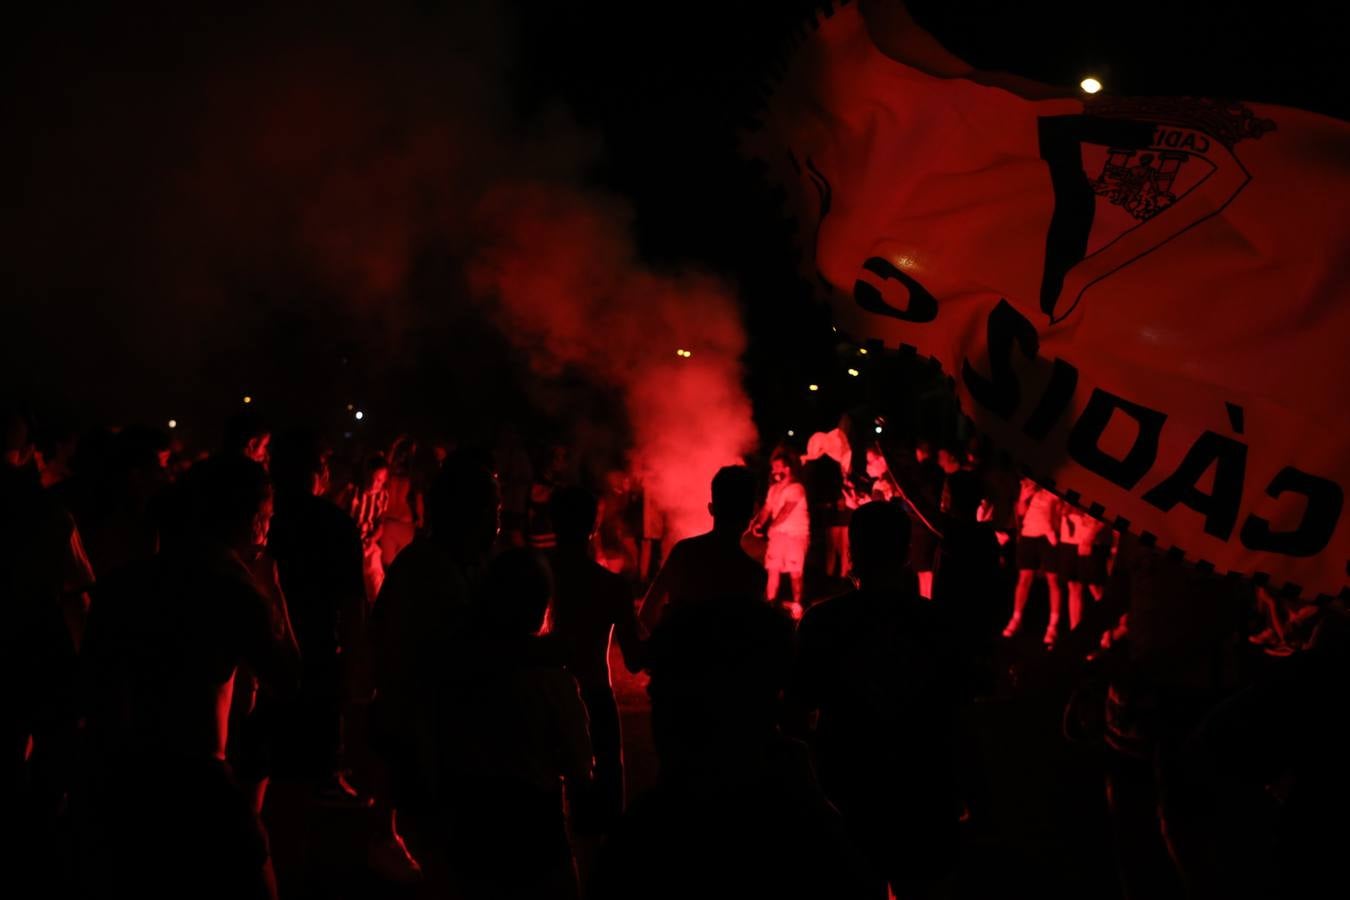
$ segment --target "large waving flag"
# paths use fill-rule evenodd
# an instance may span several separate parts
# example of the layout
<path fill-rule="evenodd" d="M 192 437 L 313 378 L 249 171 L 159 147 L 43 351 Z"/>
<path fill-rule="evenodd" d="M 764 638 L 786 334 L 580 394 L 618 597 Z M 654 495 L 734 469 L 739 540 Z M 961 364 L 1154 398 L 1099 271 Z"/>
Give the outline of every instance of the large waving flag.
<path fill-rule="evenodd" d="M 1343 497 L 1350 469 L 1350 125 L 1311 113 L 1263 105 L 1188 99 L 1084 98 L 974 72 L 917 29 L 901 9 L 882 26 L 848 6 L 824 15 L 791 58 L 761 120 L 756 149 L 792 181 L 816 270 L 831 289 L 838 327 L 853 338 L 934 357 L 953 380 L 967 414 L 1034 475 L 1086 510 L 1158 547 L 1220 572 L 1246 575 L 1280 593 L 1335 596 L 1347 591 L 1350 533 Z"/>

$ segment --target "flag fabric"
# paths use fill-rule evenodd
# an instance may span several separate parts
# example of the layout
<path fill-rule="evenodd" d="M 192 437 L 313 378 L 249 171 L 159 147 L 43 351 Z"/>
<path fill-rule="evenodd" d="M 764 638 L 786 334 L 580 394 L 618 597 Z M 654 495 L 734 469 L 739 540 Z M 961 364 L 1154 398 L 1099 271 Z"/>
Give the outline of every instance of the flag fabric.
<path fill-rule="evenodd" d="M 1350 536 L 1343 495 L 1350 473 L 1350 124 L 1314 114 L 1275 106 L 1181 98 L 1136 99 L 1083 95 L 979 73 L 952 57 L 901 12 L 880 22 L 849 5 L 824 14 L 790 57 L 752 135 L 754 149 L 788 180 L 813 268 L 831 294 L 838 330 L 864 344 L 928 356 L 944 368 L 972 420 L 1038 479 L 1096 517 L 1219 573 L 1239 573 L 1286 595 L 1338 595 L 1347 590 Z"/>

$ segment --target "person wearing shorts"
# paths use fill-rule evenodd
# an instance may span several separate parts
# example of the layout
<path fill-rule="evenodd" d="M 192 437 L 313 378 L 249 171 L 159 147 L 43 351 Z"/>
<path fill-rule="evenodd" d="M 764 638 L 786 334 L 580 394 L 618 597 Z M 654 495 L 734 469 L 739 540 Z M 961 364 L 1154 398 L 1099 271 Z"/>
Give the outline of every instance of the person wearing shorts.
<path fill-rule="evenodd" d="M 806 495 L 797 473 L 799 463 L 795 454 L 786 448 L 779 448 L 771 458 L 771 485 L 763 508 L 756 522 L 757 531 L 767 531 L 768 543 L 765 560 L 767 575 L 766 595 L 770 603 L 776 600 L 782 577 L 785 573 L 791 582 L 792 598 L 789 610 L 795 618 L 800 618 L 802 607 L 804 566 L 810 535 L 809 512 Z"/>
<path fill-rule="evenodd" d="M 1055 575 L 1058 565 L 1057 557 L 1063 506 L 1058 497 L 1028 479 L 1024 479 L 1018 506 L 1021 524 L 1016 556 L 1018 576 L 1014 597 L 1014 611 L 1002 635 L 1009 639 L 1018 633 L 1031 589 L 1039 572 L 1045 575 L 1049 596 L 1049 620 L 1043 641 L 1047 648 L 1052 647 L 1057 639 L 1062 597 L 1059 578 Z"/>

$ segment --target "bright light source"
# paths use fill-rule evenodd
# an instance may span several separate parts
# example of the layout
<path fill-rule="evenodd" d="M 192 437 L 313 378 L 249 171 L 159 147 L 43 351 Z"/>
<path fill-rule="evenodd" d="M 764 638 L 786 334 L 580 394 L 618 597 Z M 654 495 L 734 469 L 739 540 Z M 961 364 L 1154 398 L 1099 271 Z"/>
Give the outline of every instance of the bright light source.
<path fill-rule="evenodd" d="M 677 349 L 677 356 L 684 358 L 688 358 L 692 357 L 692 351 L 684 349 Z"/>
<path fill-rule="evenodd" d="M 168 429 L 176 429 L 178 425 L 177 419 L 170 419 L 167 423 Z"/>
<path fill-rule="evenodd" d="M 365 414 L 362 410 L 357 410 L 354 415 L 355 419 L 359 421 L 364 419 Z"/>
<path fill-rule="evenodd" d="M 810 384 L 807 389 L 812 392 L 816 392 L 819 391 L 819 386 L 816 384 Z"/>
<path fill-rule="evenodd" d="M 867 348 L 859 348 L 859 354 L 864 356 L 868 354 L 868 352 Z"/>
<path fill-rule="evenodd" d="M 847 370 L 848 375 L 855 377 L 859 376 L 859 369 L 851 368 Z"/>
<path fill-rule="evenodd" d="M 790 437 L 795 437 L 795 431 L 793 430 L 788 430 L 786 434 Z"/>
<path fill-rule="evenodd" d="M 1104 88 L 1102 84 L 1096 77 L 1088 76 L 1083 79 L 1080 83 L 1080 87 L 1082 91 L 1088 94 L 1095 94 L 1099 92 Z"/>
<path fill-rule="evenodd" d="M 253 403 L 253 399 L 250 395 L 246 395 L 242 398 L 242 402 L 247 405 Z"/>
<path fill-rule="evenodd" d="M 883 427 L 879 425 L 875 427 L 875 433 L 880 434 L 884 433 L 883 432 Z"/>

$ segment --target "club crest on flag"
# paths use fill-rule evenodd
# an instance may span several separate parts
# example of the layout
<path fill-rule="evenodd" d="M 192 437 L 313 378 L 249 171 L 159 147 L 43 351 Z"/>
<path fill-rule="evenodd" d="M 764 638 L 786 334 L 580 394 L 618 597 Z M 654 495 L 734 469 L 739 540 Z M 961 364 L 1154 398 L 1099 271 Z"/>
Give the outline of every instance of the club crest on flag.
<path fill-rule="evenodd" d="M 1191 227 L 1221 211 L 1245 187 L 1251 177 L 1233 150 L 1238 143 L 1275 130 L 1273 121 L 1258 118 L 1243 104 L 1185 98 L 1165 98 L 1150 100 L 1105 99 L 1088 104 L 1083 115 L 1042 118 L 1040 130 L 1041 156 L 1050 166 L 1056 205 L 1047 241 L 1046 266 L 1041 291 L 1041 307 L 1053 324 L 1068 318 L 1091 286 L 1163 245 Z"/>

